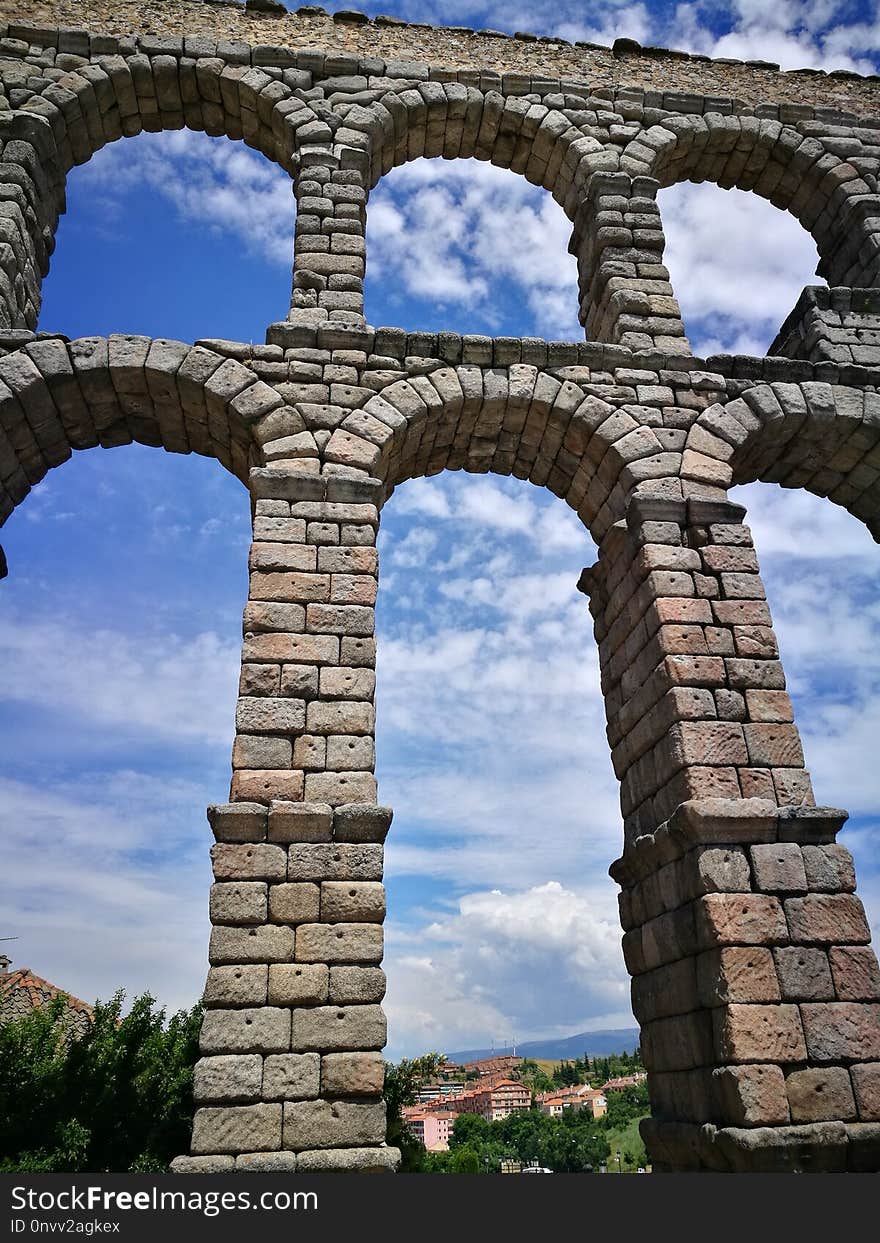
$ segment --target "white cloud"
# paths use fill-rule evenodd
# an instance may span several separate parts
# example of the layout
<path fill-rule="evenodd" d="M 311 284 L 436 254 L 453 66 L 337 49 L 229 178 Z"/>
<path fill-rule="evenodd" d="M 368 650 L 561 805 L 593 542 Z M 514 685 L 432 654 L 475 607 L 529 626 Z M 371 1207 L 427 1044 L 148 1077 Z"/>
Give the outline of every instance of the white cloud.
<path fill-rule="evenodd" d="M 418 927 L 403 930 L 391 924 L 388 939 L 389 994 L 386 1003 L 392 1052 L 415 1048 L 450 1050 L 466 1045 L 572 1034 L 596 1026 L 632 1026 L 627 983 L 624 976 L 613 886 L 577 892 L 555 879 L 517 891 L 485 890 L 463 894 L 454 911 L 437 912 Z"/>
<path fill-rule="evenodd" d="M 94 209 L 114 220 L 122 215 L 125 194 L 155 195 L 169 204 L 183 222 L 242 244 L 249 253 L 289 267 L 292 263 L 295 207 L 290 177 L 268 159 L 237 142 L 184 130 L 141 135 L 136 139 L 113 143 L 99 151 L 77 175 L 89 186 Z"/>
<path fill-rule="evenodd" d="M 818 255 L 814 241 L 795 218 L 756 195 L 735 190 L 726 191 L 710 183 L 682 183 L 661 191 L 659 199 L 667 242 L 665 258 L 673 288 L 681 306 L 691 345 L 700 357 L 721 351 L 763 356 L 806 284 L 824 283 L 814 276 Z"/>
<path fill-rule="evenodd" d="M 126 771 L 111 775 L 80 774 L 68 784 L 53 787 L 0 778 L 0 824 L 5 874 L 15 880 L 5 891 L 4 930 L 19 939 L 5 947 L 17 967 L 26 966 L 87 1001 L 107 997 L 124 985 L 130 998 L 147 989 L 171 1009 L 191 1005 L 200 992 L 205 976 L 208 931 L 207 888 L 211 881 L 208 854 L 210 832 L 204 818 L 204 792 L 197 781 Z"/>
<path fill-rule="evenodd" d="M 368 258 L 366 294 L 368 318 L 371 303 L 389 295 L 389 282 L 396 282 L 398 298 L 408 295 L 432 304 L 432 314 L 467 311 L 480 318 L 487 330 L 498 331 L 507 303 L 521 302 L 518 331 L 576 340 L 581 334 L 577 321 L 577 277 L 575 259 L 566 253 L 572 226 L 548 193 L 527 183 L 521 176 L 473 160 L 449 162 L 423 159 L 404 165 L 385 177 L 370 197 L 367 234 Z"/>
<path fill-rule="evenodd" d="M 128 634 L 110 629 L 94 630 L 70 620 L 28 619 L 13 615 L 0 619 L 0 661 L 4 669 L 0 702 L 25 705 L 68 718 L 71 727 L 104 732 L 114 748 L 138 739 L 231 745 L 235 694 L 241 647 L 208 630 L 187 639 L 170 632 Z"/>

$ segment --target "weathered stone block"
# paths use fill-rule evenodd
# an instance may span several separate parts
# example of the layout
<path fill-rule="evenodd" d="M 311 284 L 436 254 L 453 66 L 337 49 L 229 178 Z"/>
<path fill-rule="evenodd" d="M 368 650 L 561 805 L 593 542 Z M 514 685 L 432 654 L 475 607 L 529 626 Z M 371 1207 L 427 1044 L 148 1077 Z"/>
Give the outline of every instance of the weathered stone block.
<path fill-rule="evenodd" d="M 264 844 L 242 845 L 218 844 L 211 848 L 211 856 L 216 881 L 239 880 L 284 880 L 287 869 L 287 854 L 281 847 Z"/>
<path fill-rule="evenodd" d="M 359 770 L 372 773 L 375 765 L 375 750 L 374 741 L 371 736 L 334 735 L 327 737 L 326 765 L 329 771 L 342 771 Z"/>
<path fill-rule="evenodd" d="M 290 882 L 270 886 L 268 893 L 268 901 L 270 917 L 275 922 L 293 924 L 313 922 L 319 918 L 320 904 L 320 889 L 317 884 L 306 882 Z"/>
<path fill-rule="evenodd" d="M 320 919 L 326 923 L 351 922 L 366 922 L 381 923 L 385 915 L 385 887 L 379 882 L 323 881 L 320 890 Z"/>
<path fill-rule="evenodd" d="M 758 766 L 794 768 L 803 767 L 804 759 L 798 731 L 796 725 L 780 723 L 746 723 L 743 728 L 750 764 Z M 767 654 L 775 655 L 775 650 Z"/>
<path fill-rule="evenodd" d="M 321 1059 L 321 1091 L 324 1096 L 380 1096 L 383 1090 L 384 1078 L 384 1063 L 381 1053 L 345 1053 L 326 1053 Z"/>
<path fill-rule="evenodd" d="M 688 862 L 692 861 L 696 871 L 696 890 L 697 894 L 719 892 L 750 892 L 751 882 L 748 860 L 743 849 L 735 847 L 703 847 L 688 854 Z"/>
<path fill-rule="evenodd" d="M 793 942 L 817 942 L 843 944 L 867 944 L 870 940 L 870 933 L 860 900 L 851 894 L 809 894 L 802 898 L 785 899 L 785 913 Z"/>
<path fill-rule="evenodd" d="M 316 1100 L 318 1101 L 284 1102 L 284 1147 L 294 1151 L 327 1147 L 358 1147 L 368 1144 L 381 1144 L 385 1137 L 385 1102 L 368 1103 Z"/>
<path fill-rule="evenodd" d="M 758 894 L 719 894 L 704 895 L 695 902 L 695 922 L 699 943 L 705 948 L 721 945 L 771 945 L 789 940 L 788 928 L 781 904 L 777 898 Z"/>
<path fill-rule="evenodd" d="M 880 1062 L 872 1062 L 852 1065 L 850 1071 L 859 1117 L 864 1121 L 880 1121 Z"/>
<path fill-rule="evenodd" d="M 833 1120 L 849 1121 L 856 1118 L 856 1109 L 849 1074 L 842 1066 L 821 1068 L 809 1068 L 789 1074 L 786 1079 L 786 1088 L 793 1122 L 815 1122 Z"/>
<path fill-rule="evenodd" d="M 703 1011 L 695 1011 L 688 1014 L 660 1019 L 642 1026 L 641 1033 L 641 1047 L 646 1067 L 653 1071 L 689 1070 L 711 1064 L 712 1058 L 712 1029 L 710 1013 Z"/>
<path fill-rule="evenodd" d="M 677 768 L 693 765 L 734 765 L 748 763 L 748 757 L 743 737 L 743 726 L 734 722 L 702 722 L 679 722 L 669 728 L 666 743 L 670 748 L 673 765 Z"/>
<path fill-rule="evenodd" d="M 246 798 L 268 803 L 274 799 L 297 800 L 303 798 L 304 782 L 304 773 L 290 769 L 285 766 L 272 768 L 235 768 L 231 784 L 231 798 Z"/>
<path fill-rule="evenodd" d="M 700 1008 L 696 980 L 695 962 L 694 958 L 684 958 L 636 977 L 631 982 L 632 1001 L 634 1013 L 640 1022 L 648 1022 L 658 1018 L 685 1013 Z"/>
<path fill-rule="evenodd" d="M 213 884 L 210 893 L 210 914 L 212 922 L 234 924 L 260 924 L 265 922 L 267 910 L 267 886 L 265 882 L 232 882 Z"/>
<path fill-rule="evenodd" d="M 330 845 L 321 844 L 309 845 L 294 844 L 289 847 L 287 859 L 287 879 L 291 881 L 320 881 L 332 879 L 347 880 L 382 880 L 384 848 L 378 844 L 362 843 L 337 843 Z"/>
<path fill-rule="evenodd" d="M 786 1094 L 785 1078 L 779 1066 L 763 1064 L 757 1065 L 730 1066 L 718 1068 L 712 1073 L 726 1123 L 739 1126 L 780 1125 L 790 1122 L 789 1106 Z"/>
<path fill-rule="evenodd" d="M 377 791 L 377 783 L 371 772 L 360 770 L 337 770 L 307 773 L 305 781 L 305 791 L 308 798 L 328 802 L 335 807 L 349 802 L 354 798 L 361 798 L 365 801 L 374 801 Z"/>
<path fill-rule="evenodd" d="M 830 965 L 838 1000 L 857 1001 L 870 1001 L 880 999 L 880 971 L 875 953 L 870 946 L 853 946 L 849 947 L 832 947 L 829 952 Z"/>
<path fill-rule="evenodd" d="M 208 819 L 217 842 L 258 842 L 266 839 L 266 808 L 260 804 L 254 803 L 239 802 L 235 803 L 208 806 L 207 812 Z"/>
<path fill-rule="evenodd" d="M 710 1007 L 735 1003 L 776 1002 L 780 1000 L 780 990 L 771 952 L 768 948 L 750 946 L 746 947 L 731 947 L 702 953 L 696 960 L 698 993 L 701 1004 Z"/>
<path fill-rule="evenodd" d="M 193 1154 L 218 1154 L 273 1150 L 281 1147 L 282 1123 L 282 1108 L 280 1104 L 255 1104 L 255 1105 L 197 1109 L 195 1114 L 191 1146 Z"/>
<path fill-rule="evenodd" d="M 846 848 L 835 843 L 831 843 L 824 845 L 805 845 L 802 850 L 809 889 L 813 891 L 842 892 L 852 892 L 855 888 L 855 876 L 852 856 Z"/>
<path fill-rule="evenodd" d="M 299 1152 L 297 1158 L 297 1169 L 303 1173 L 329 1172 L 388 1173 L 396 1172 L 400 1164 L 400 1153 L 399 1149 L 381 1146 L 368 1148 L 327 1149 Z"/>
<path fill-rule="evenodd" d="M 837 1121 L 785 1127 L 725 1128 L 718 1131 L 712 1141 L 732 1172 L 768 1173 L 813 1172 L 842 1172 L 846 1169 L 847 1133 L 845 1124 Z"/>
<path fill-rule="evenodd" d="M 263 1069 L 263 1058 L 258 1054 L 224 1055 L 200 1058 L 194 1069 L 194 1096 L 197 1101 L 231 1101 L 248 1100 L 255 1101 L 260 1099 Z"/>
<path fill-rule="evenodd" d="M 282 1151 L 274 1151 L 259 1153 L 244 1153 L 237 1156 L 235 1160 L 235 1172 L 256 1174 L 281 1173 L 294 1173 L 297 1167 L 297 1158 L 294 1153 Z"/>
<path fill-rule="evenodd" d="M 326 842 L 331 840 L 333 827 L 333 813 L 331 807 L 326 804 L 286 802 L 274 801 L 269 805 L 268 822 L 268 841 L 285 843 L 300 842 Z"/>
<path fill-rule="evenodd" d="M 328 667 L 321 670 L 320 679 L 320 692 L 322 697 L 329 699 L 359 700 L 357 699 L 371 700 L 375 690 L 375 672 L 367 668 Z"/>
<path fill-rule="evenodd" d="M 319 1007 L 293 1010 L 291 1046 L 292 1050 L 345 1051 L 359 1051 L 384 1048 L 386 1036 L 386 1019 L 379 1005 L 352 1005 Z"/>
<path fill-rule="evenodd" d="M 302 1053 L 274 1054 L 266 1057 L 263 1071 L 262 1088 L 263 1098 L 267 1100 L 280 1100 L 316 1098 L 319 1094 L 321 1058 L 317 1053 Z"/>
<path fill-rule="evenodd" d="M 802 946 L 777 947 L 773 952 L 783 997 L 785 1001 L 806 1000 L 834 1000 L 834 989 L 828 959 L 824 950 Z"/>
<path fill-rule="evenodd" d="M 325 963 L 315 964 L 271 964 L 268 969 L 268 1000 L 270 1005 L 283 1006 L 294 1006 L 325 1003 L 328 999 L 329 979 L 329 969 Z"/>
<path fill-rule="evenodd" d="M 334 836 L 337 841 L 357 843 L 384 843 L 393 818 L 393 813 L 391 808 L 374 805 L 360 804 L 350 804 L 336 807 L 334 811 Z"/>
<path fill-rule="evenodd" d="M 239 699 L 236 713 L 236 728 L 243 733 L 292 733 L 301 731 L 305 727 L 306 717 L 306 703 L 301 700 L 282 698 L 257 697 L 248 699 Z"/>
<path fill-rule="evenodd" d="M 294 955 L 294 933 L 292 928 L 270 925 L 242 927 L 216 926 L 211 930 L 209 953 L 209 959 L 212 964 L 257 962 L 262 963 L 290 961 Z"/>
<path fill-rule="evenodd" d="M 807 1055 L 798 1007 L 794 1005 L 768 1005 L 734 1004 L 713 1011 L 716 1051 L 723 1060 L 742 1063 L 757 1062 L 783 1063 L 805 1061 Z"/>
<path fill-rule="evenodd" d="M 775 892 L 805 892 L 807 888 L 806 874 L 801 849 L 793 843 L 778 843 L 771 845 L 755 845 L 749 848 L 756 885 L 761 890 Z"/>
<path fill-rule="evenodd" d="M 255 1006 L 265 1004 L 267 996 L 267 966 L 262 964 L 215 966 L 209 970 L 203 999 L 206 1006 L 222 1007 Z"/>
<path fill-rule="evenodd" d="M 290 1050 L 290 1030 L 291 1014 L 289 1010 L 265 1006 L 235 1010 L 208 1010 L 203 1018 L 200 1036 L 200 1049 L 202 1053 L 251 1052 L 281 1052 Z"/>
<path fill-rule="evenodd" d="M 741 798 L 737 795 L 731 798 L 721 797 L 689 798 L 678 806 L 668 821 L 671 827 L 696 843 L 726 846 L 772 841 L 776 834 L 778 810 L 774 803 L 758 798 Z M 723 662 L 716 661 L 718 668 L 707 672 L 706 683 L 713 686 L 724 685 Z M 704 684 L 692 681 L 692 675 L 689 671 L 685 678 L 693 684 Z"/>
<path fill-rule="evenodd" d="M 675 911 L 663 914 L 645 923 L 641 930 L 640 947 L 642 963 L 636 968 L 638 972 L 680 959 L 695 952 L 696 948 L 693 913 L 693 904 L 689 904 Z"/>
<path fill-rule="evenodd" d="M 384 971 L 378 967 L 344 966 L 330 966 L 329 997 L 330 1002 L 336 1004 L 365 1004 L 382 1002 L 386 990 L 386 979 Z"/>
<path fill-rule="evenodd" d="M 301 924 L 297 931 L 297 962 L 354 962 L 377 963 L 381 962 L 383 950 L 383 929 L 373 924 L 352 923 L 318 924 Z"/>
<path fill-rule="evenodd" d="M 829 1002 L 825 1003 L 803 1003 L 800 1008 L 810 1061 L 827 1062 L 865 1061 L 880 1060 L 880 1003 Z"/>
<path fill-rule="evenodd" d="M 316 700 L 309 703 L 306 717 L 308 732 L 319 735 L 356 735 L 371 734 L 374 726 L 375 712 L 372 704 L 364 701 L 334 701 L 324 702 Z"/>
<path fill-rule="evenodd" d="M 173 1159 L 170 1165 L 170 1169 L 173 1174 L 217 1174 L 231 1172 L 235 1167 L 235 1158 L 227 1155 L 209 1155 L 207 1156 L 179 1156 Z"/>

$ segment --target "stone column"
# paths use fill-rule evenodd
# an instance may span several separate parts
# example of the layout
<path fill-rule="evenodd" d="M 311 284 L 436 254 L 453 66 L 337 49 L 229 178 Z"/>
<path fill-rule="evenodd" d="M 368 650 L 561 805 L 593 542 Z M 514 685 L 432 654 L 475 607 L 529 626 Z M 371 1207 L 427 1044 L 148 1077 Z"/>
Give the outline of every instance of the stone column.
<path fill-rule="evenodd" d="M 653 1118 L 642 1128 L 655 1169 L 832 1170 L 877 1168 L 880 1141 L 880 979 L 849 855 L 834 839 L 847 813 L 815 806 L 744 511 L 730 502 L 657 496 L 632 499 L 626 517 L 603 542 L 599 563 L 584 579 L 594 613 L 615 769 L 621 779 L 626 849 L 610 873 L 622 886 L 620 902 L 624 952 L 649 1080 Z"/>
<path fill-rule="evenodd" d="M 382 1049 L 385 1043 L 383 948 L 383 842 L 391 821 L 391 810 L 376 805 L 373 733 L 374 656 L 373 615 L 377 577 L 378 482 L 288 473 L 282 467 L 253 470 L 254 528 L 230 803 L 208 809 L 214 835 L 210 962 L 199 1060 L 195 1080 L 196 1109 L 191 1156 L 176 1159 L 175 1171 L 394 1170 L 400 1154 L 386 1147 Z"/>
<path fill-rule="evenodd" d="M 54 248 L 58 217 L 65 207 L 64 181 L 51 128 L 42 118 L 22 113 L 0 113 L 0 330 L 23 329 L 33 331 L 36 327 L 41 301 L 41 282 L 48 270 L 50 256 Z"/>
<path fill-rule="evenodd" d="M 656 195 L 660 184 L 651 178 L 617 173 L 595 173 L 587 183 L 586 194 L 576 212 L 570 251 L 577 257 L 580 295 L 580 318 L 588 339 L 623 345 L 642 351 L 658 350 L 668 354 L 690 354 L 680 310 L 663 261 L 665 242 Z"/>
<path fill-rule="evenodd" d="M 626 842 L 652 831 L 688 799 L 708 797 L 769 799 L 781 805 L 811 805 L 813 797 L 755 554 L 743 507 L 728 501 L 693 498 L 686 500 L 656 495 L 633 497 L 625 520 L 614 525 L 602 543 L 599 562 L 581 578 L 594 616 L 612 757 L 620 783 Z"/>
<path fill-rule="evenodd" d="M 365 152 L 347 147 L 302 147 L 298 154 L 294 189 L 297 201 L 293 289 L 289 322 L 313 327 L 330 320 L 359 325 L 364 323 L 363 287 L 366 251 L 365 239 L 367 188 Z"/>

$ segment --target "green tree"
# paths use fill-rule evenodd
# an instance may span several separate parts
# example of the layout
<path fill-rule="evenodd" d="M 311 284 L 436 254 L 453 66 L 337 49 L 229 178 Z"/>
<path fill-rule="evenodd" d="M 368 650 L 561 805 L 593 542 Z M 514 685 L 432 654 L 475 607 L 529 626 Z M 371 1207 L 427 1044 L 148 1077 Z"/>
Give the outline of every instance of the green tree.
<path fill-rule="evenodd" d="M 484 1168 L 479 1153 L 472 1147 L 465 1145 L 453 1150 L 451 1160 L 451 1172 L 463 1174 L 475 1174 L 484 1173 Z"/>
<path fill-rule="evenodd" d="M 607 1111 L 604 1121 L 608 1128 L 622 1128 L 633 1119 L 641 1117 L 648 1113 L 650 1108 L 648 1092 L 646 1082 L 622 1090 L 607 1093 Z"/>
<path fill-rule="evenodd" d="M 449 1141 L 450 1149 L 462 1147 L 469 1147 L 474 1148 L 481 1147 L 487 1143 L 490 1135 L 490 1123 L 481 1116 L 473 1114 L 462 1114 L 457 1117 L 453 1126 L 453 1131 Z"/>
<path fill-rule="evenodd" d="M 383 1093 L 387 1111 L 386 1138 L 389 1146 L 399 1148 L 401 1152 L 401 1172 L 422 1172 L 426 1167 L 426 1151 L 424 1145 L 411 1134 L 404 1121 L 402 1111 L 405 1106 L 416 1104 L 420 1087 L 436 1077 L 446 1060 L 445 1055 L 433 1052 L 414 1059 L 403 1058 L 397 1064 L 386 1062 Z"/>
<path fill-rule="evenodd" d="M 62 997 L 0 1027 L 0 1170 L 79 1172 L 145 1172 L 165 1170 L 171 1158 L 188 1150 L 193 1106 L 192 1089 L 193 1068 L 198 1052 L 201 1006 L 174 1014 L 169 1020 L 148 993 L 136 998 L 127 1014 L 123 1014 L 124 994 L 121 990 L 108 1002 L 95 1004 L 93 1020 L 83 1035 L 71 1040 Z"/>

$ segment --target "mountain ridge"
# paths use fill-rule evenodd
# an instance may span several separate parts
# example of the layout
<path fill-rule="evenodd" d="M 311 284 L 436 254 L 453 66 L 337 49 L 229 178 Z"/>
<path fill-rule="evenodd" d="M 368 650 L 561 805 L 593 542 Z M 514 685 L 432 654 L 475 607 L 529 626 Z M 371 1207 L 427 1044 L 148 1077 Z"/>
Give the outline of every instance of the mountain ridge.
<path fill-rule="evenodd" d="M 637 1027 L 580 1033 L 567 1038 L 536 1040 L 519 1043 L 515 1046 L 517 1055 L 538 1059 L 573 1059 L 586 1055 L 592 1057 L 631 1052 L 639 1047 L 640 1033 Z M 474 1049 L 452 1052 L 447 1055 L 449 1061 L 459 1064 L 512 1053 L 514 1048 L 509 1045 L 488 1049 Z"/>

